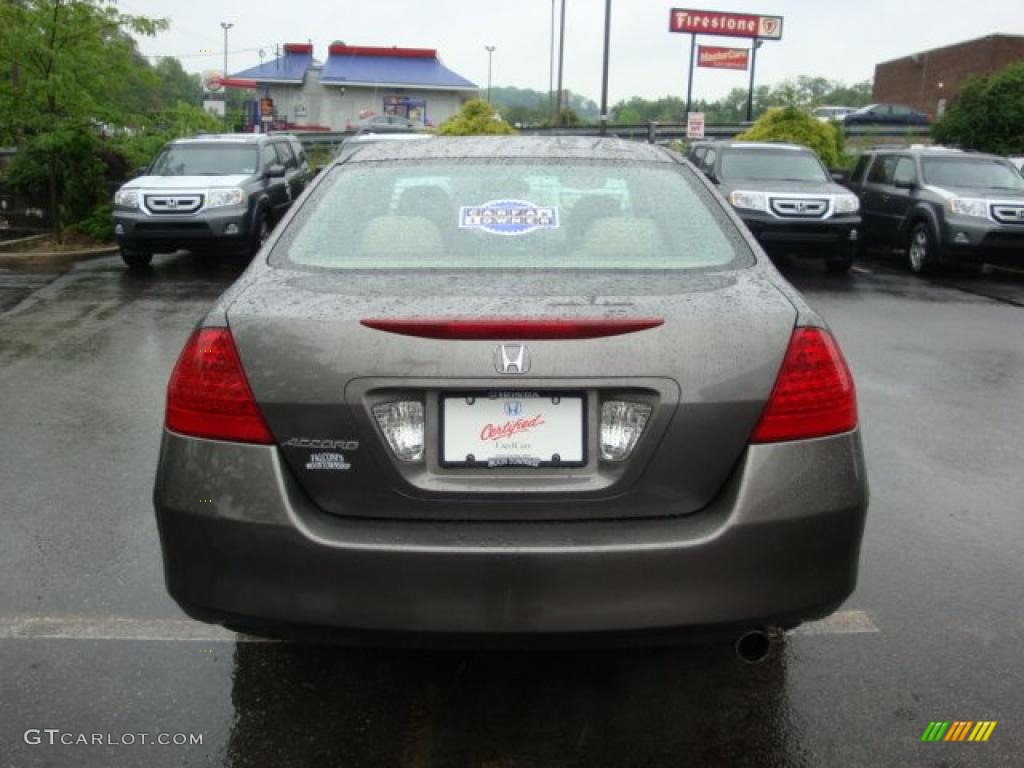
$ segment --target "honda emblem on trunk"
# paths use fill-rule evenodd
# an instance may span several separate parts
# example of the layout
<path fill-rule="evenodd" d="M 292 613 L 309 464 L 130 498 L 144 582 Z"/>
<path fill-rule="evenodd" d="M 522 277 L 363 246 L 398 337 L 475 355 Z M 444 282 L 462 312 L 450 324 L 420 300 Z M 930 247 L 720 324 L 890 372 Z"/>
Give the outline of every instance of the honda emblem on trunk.
<path fill-rule="evenodd" d="M 503 374 L 524 374 L 530 370 L 530 355 L 525 345 L 500 345 L 495 351 L 494 358 L 496 370 Z"/>

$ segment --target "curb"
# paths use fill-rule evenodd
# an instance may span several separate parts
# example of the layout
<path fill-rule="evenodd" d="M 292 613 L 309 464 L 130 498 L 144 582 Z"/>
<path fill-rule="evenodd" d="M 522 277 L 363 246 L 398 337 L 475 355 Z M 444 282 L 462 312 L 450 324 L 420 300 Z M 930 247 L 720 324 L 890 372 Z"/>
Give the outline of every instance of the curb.
<path fill-rule="evenodd" d="M 39 234 L 35 234 L 7 240 L 0 241 L 0 253 L 9 252 L 13 252 L 7 250 L 10 246 L 20 245 L 42 239 L 50 235 L 49 231 Z"/>
<path fill-rule="evenodd" d="M 117 245 L 76 251 L 56 252 L 0 252 L 0 268 L 15 269 L 19 267 L 35 268 L 40 267 L 67 267 L 77 262 L 101 256 L 116 254 L 119 250 Z"/>

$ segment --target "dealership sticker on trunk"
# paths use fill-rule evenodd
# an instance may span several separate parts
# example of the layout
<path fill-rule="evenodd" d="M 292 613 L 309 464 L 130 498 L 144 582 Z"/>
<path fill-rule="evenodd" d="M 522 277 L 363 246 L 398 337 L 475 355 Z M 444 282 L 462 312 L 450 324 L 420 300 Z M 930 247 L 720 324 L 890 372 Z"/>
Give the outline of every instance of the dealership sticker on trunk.
<path fill-rule="evenodd" d="M 344 454 L 330 452 L 328 453 L 314 453 L 310 454 L 309 459 L 305 466 L 306 470 L 323 470 L 346 471 L 351 468 L 351 464 L 345 460 Z"/>
<path fill-rule="evenodd" d="M 559 214 L 557 206 L 538 206 L 526 200 L 494 200 L 475 206 L 461 206 L 459 214 L 459 229 L 476 229 L 499 235 L 514 236 L 522 235 L 541 229 L 557 229 L 559 225 Z"/>

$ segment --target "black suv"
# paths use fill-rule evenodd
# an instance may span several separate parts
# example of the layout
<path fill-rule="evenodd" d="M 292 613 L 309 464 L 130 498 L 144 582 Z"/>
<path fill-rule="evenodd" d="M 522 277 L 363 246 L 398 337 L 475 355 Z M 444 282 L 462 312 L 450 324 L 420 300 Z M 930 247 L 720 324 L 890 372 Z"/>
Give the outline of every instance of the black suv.
<path fill-rule="evenodd" d="M 164 146 L 143 174 L 127 183 L 116 192 L 112 217 L 116 236 L 125 263 L 136 268 L 148 266 L 154 252 L 232 250 L 255 253 L 313 176 L 302 146 L 294 136 L 283 134 L 222 134 L 175 140 Z"/>
<path fill-rule="evenodd" d="M 828 271 L 840 273 L 848 271 L 854 261 L 861 222 L 858 199 L 847 189 L 837 184 L 816 153 L 805 147 L 793 144 L 728 141 L 710 143 L 701 141 L 691 147 L 690 158 L 716 185 L 766 251 L 824 258 Z"/>
<path fill-rule="evenodd" d="M 860 198 L 863 218 L 864 243 L 906 248 L 908 267 L 915 273 L 926 273 L 943 262 L 1024 264 L 1024 178 L 1008 160 L 996 156 L 945 149 L 944 148 L 875 149 L 860 156 L 848 184 Z"/>

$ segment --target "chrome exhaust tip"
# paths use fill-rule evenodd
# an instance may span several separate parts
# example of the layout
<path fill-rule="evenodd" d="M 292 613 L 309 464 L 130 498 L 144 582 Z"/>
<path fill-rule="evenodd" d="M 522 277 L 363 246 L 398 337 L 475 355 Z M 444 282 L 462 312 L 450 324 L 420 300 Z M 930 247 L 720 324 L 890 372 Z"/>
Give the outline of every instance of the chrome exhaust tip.
<path fill-rule="evenodd" d="M 769 656 L 771 649 L 771 636 L 764 630 L 758 629 L 743 633 L 737 640 L 734 647 L 737 657 L 745 663 L 753 665 L 761 663 Z"/>

